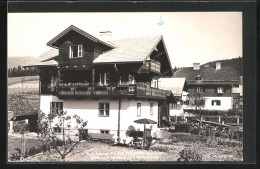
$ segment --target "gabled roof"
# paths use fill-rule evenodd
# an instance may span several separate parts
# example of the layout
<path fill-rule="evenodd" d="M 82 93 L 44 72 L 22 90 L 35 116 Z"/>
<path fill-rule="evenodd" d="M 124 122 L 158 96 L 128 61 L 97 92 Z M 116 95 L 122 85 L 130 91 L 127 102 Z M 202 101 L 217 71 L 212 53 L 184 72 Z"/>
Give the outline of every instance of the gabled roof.
<path fill-rule="evenodd" d="M 59 52 L 58 49 L 53 48 L 49 50 L 48 50 L 45 52 L 41 54 L 41 55 L 31 62 L 30 62 L 26 65 L 22 67 L 26 67 L 43 66 L 55 66 L 59 64 L 53 59 L 58 56 Z"/>
<path fill-rule="evenodd" d="M 98 56 L 93 62 L 94 64 L 103 63 L 112 63 L 133 62 L 143 62 L 152 52 L 157 45 L 162 39 L 161 35 L 157 36 L 141 37 L 133 38 L 129 38 L 111 41 L 111 43 L 115 44 L 117 47 Z"/>
<path fill-rule="evenodd" d="M 185 82 L 185 78 L 159 78 L 158 81 L 158 87 L 165 90 L 171 90 L 171 91 L 174 95 L 175 96 L 181 96 L 184 88 Z"/>
<path fill-rule="evenodd" d="M 112 48 L 116 47 L 111 44 L 103 41 L 95 37 L 80 29 L 73 25 L 72 25 L 70 26 L 66 29 L 56 36 L 51 40 L 48 43 L 47 41 L 47 46 L 54 47 L 58 47 L 54 45 L 55 42 L 65 35 L 71 31 L 74 31 L 91 40 L 95 42 L 98 42 L 103 44 Z"/>
<path fill-rule="evenodd" d="M 217 70 L 213 67 L 205 67 L 201 66 L 199 70 L 193 70 L 193 67 L 186 67 L 180 68 L 174 73 L 174 77 L 181 77 L 186 78 L 187 82 L 188 81 L 196 80 L 196 76 L 197 77 L 200 75 L 203 81 L 228 81 L 239 80 L 240 78 L 240 73 L 236 70 L 233 68 L 229 66 L 222 66 L 221 69 Z"/>

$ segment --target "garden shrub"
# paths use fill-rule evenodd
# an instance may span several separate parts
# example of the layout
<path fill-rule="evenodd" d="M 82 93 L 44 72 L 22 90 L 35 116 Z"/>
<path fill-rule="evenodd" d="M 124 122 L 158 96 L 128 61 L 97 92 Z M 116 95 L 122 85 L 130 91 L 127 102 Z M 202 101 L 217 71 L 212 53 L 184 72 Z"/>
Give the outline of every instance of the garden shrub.
<path fill-rule="evenodd" d="M 168 152 L 169 151 L 169 147 L 162 145 L 157 144 L 152 146 L 151 145 L 150 150 L 162 152 Z"/>
<path fill-rule="evenodd" d="M 152 142 L 152 138 L 153 137 L 149 136 L 147 137 L 146 138 L 145 144 L 145 148 L 147 151 L 150 147 Z"/>
<path fill-rule="evenodd" d="M 227 147 L 242 147 L 242 142 L 227 141 L 222 140 L 218 140 L 217 145 L 219 145 Z"/>
<path fill-rule="evenodd" d="M 10 157 L 11 160 L 20 160 L 21 158 L 21 150 L 19 148 L 15 148 L 15 149 L 17 152 L 11 154 Z"/>
<path fill-rule="evenodd" d="M 180 157 L 176 160 L 179 161 L 202 161 L 202 155 L 200 155 L 198 151 L 194 148 L 190 149 L 192 148 L 185 148 L 180 152 L 179 153 Z"/>
<path fill-rule="evenodd" d="M 192 135 L 194 134 L 186 135 L 180 135 L 175 134 L 171 136 L 169 140 L 169 144 L 181 142 L 192 143 L 196 143 L 198 142 L 203 143 L 207 143 L 208 137 L 204 136 Z"/>
<path fill-rule="evenodd" d="M 188 133 L 189 131 L 189 124 L 185 123 L 178 123 L 180 124 L 176 124 L 175 127 L 175 131 L 178 132 L 184 132 Z"/>

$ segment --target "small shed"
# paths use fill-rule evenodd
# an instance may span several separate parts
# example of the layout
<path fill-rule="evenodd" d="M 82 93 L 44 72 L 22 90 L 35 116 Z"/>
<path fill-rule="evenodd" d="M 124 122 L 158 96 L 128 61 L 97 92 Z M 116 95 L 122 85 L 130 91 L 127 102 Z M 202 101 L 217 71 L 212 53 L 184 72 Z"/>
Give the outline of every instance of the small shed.
<path fill-rule="evenodd" d="M 26 121 L 27 124 L 28 122 L 28 130 L 31 132 L 36 132 L 37 130 L 37 126 L 38 114 L 36 113 L 33 114 L 29 114 L 14 116 L 9 120 L 10 127 L 10 131 L 12 127 L 12 131 L 13 130 L 15 125 L 18 124 L 20 124 L 18 123 L 22 121 Z M 11 124 L 14 125 L 14 126 L 11 127 Z"/>

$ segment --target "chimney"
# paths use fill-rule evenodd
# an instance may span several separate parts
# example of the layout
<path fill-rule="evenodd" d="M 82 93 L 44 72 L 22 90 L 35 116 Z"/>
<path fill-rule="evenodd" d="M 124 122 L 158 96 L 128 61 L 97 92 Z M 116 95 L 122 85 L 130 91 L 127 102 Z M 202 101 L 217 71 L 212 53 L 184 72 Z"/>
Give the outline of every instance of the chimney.
<path fill-rule="evenodd" d="M 200 63 L 193 63 L 193 70 L 199 70 L 200 68 Z"/>
<path fill-rule="evenodd" d="M 216 62 L 216 70 L 220 70 L 221 68 L 221 62 Z"/>
<path fill-rule="evenodd" d="M 110 41 L 112 37 L 112 32 L 110 31 L 103 31 L 98 33 L 100 33 L 100 37 L 102 41 L 103 40 L 107 42 L 107 41 L 111 42 Z"/>

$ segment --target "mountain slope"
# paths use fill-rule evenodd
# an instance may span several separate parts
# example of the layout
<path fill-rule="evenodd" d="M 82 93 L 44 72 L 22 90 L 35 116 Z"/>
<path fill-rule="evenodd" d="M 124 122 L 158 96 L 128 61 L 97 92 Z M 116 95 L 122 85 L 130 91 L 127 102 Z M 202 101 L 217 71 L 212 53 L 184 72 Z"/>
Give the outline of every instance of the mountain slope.
<path fill-rule="evenodd" d="M 207 64 L 209 64 L 210 67 L 215 67 L 216 63 L 216 62 L 220 61 L 221 62 L 221 66 L 224 67 L 230 66 L 231 67 L 238 71 L 240 74 L 241 76 L 243 73 L 243 64 L 242 57 L 237 57 L 239 58 L 235 58 L 223 60 L 219 60 L 210 62 L 203 64 L 203 66 Z"/>
<path fill-rule="evenodd" d="M 12 68 L 16 67 L 17 68 L 18 66 L 22 66 L 35 59 L 35 57 L 33 56 L 23 56 L 21 57 L 8 57 L 8 68 Z"/>

